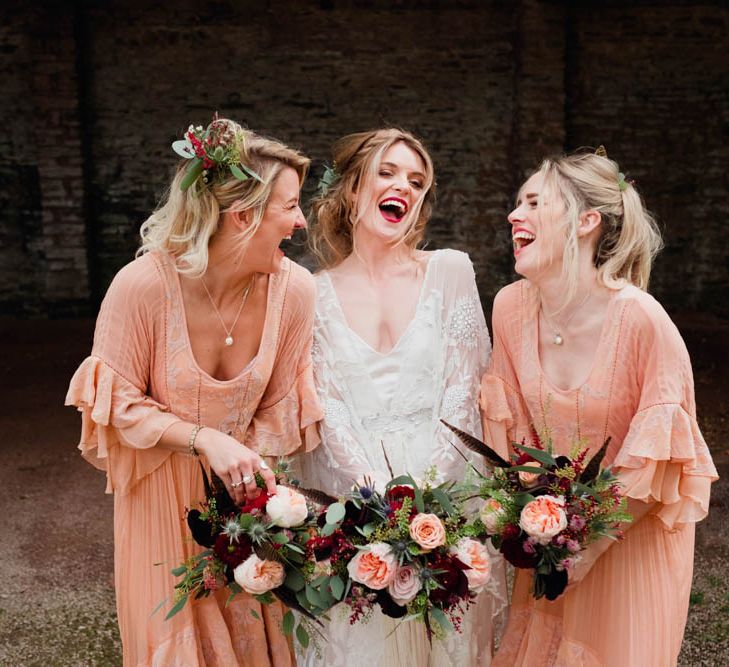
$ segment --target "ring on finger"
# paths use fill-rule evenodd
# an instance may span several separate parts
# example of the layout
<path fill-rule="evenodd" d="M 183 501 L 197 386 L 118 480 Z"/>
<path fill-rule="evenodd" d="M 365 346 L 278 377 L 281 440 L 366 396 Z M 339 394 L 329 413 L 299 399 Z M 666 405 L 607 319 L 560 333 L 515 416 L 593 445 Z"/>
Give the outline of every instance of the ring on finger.
<path fill-rule="evenodd" d="M 254 479 L 254 475 L 244 475 L 241 481 L 242 484 L 250 484 Z"/>
<path fill-rule="evenodd" d="M 266 461 L 262 459 L 259 464 L 259 468 L 262 470 L 267 470 L 269 469 L 269 465 L 266 462 Z"/>
<path fill-rule="evenodd" d="M 243 479 L 237 482 L 231 482 L 231 488 L 236 488 L 240 486 L 245 483 L 245 478 L 243 478 Z"/>

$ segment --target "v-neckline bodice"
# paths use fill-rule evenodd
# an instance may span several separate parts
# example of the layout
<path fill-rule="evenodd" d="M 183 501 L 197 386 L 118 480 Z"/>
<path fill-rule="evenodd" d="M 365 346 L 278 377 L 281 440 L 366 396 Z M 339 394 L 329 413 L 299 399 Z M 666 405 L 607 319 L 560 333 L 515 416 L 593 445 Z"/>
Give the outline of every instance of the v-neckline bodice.
<path fill-rule="evenodd" d="M 386 352 L 381 352 L 373 347 L 358 333 L 350 326 L 333 282 L 329 272 L 325 270 L 321 272 L 326 280 L 331 291 L 332 295 L 332 300 L 346 330 L 355 341 L 367 348 L 367 351 L 380 357 L 384 358 L 389 357 L 398 351 L 401 343 L 408 335 L 418 317 L 421 308 L 423 304 L 432 263 L 434 262 L 439 251 L 435 250 L 428 259 L 419 292 L 414 312 L 412 317 L 392 347 Z"/>

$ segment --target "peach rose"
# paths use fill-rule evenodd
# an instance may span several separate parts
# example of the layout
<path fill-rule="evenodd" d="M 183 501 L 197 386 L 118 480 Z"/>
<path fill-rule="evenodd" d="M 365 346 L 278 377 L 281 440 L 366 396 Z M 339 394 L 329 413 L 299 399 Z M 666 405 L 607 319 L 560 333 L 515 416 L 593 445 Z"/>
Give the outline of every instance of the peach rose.
<path fill-rule="evenodd" d="M 535 485 L 541 473 L 537 472 L 536 473 L 532 473 L 524 471 L 519 471 L 518 474 L 519 479 L 524 486 L 530 487 Z M 521 465 L 529 467 L 542 467 L 542 464 L 536 461 L 528 461 Z"/>
<path fill-rule="evenodd" d="M 498 534 L 499 525 L 505 512 L 501 503 L 497 500 L 493 498 L 488 498 L 482 507 L 480 513 L 480 517 L 489 534 L 493 535 Z"/>
<path fill-rule="evenodd" d="M 348 564 L 347 568 L 351 579 L 374 590 L 380 590 L 389 586 L 397 568 L 397 558 L 391 551 L 390 546 L 384 543 L 374 543 L 366 550 L 360 550 Z"/>
<path fill-rule="evenodd" d="M 393 578 L 388 586 L 388 591 L 393 600 L 399 605 L 404 606 L 414 599 L 422 587 L 422 583 L 420 577 L 414 567 L 409 565 L 405 565 L 397 568 Z"/>
<path fill-rule="evenodd" d="M 439 546 L 445 545 L 446 536 L 445 527 L 439 518 L 433 514 L 422 513 L 417 515 L 411 520 L 409 531 L 411 538 L 423 549 L 429 551 Z"/>
<path fill-rule="evenodd" d="M 276 494 L 270 497 L 266 505 L 266 511 L 273 524 L 280 527 L 287 528 L 295 527 L 303 524 L 308 514 L 308 510 L 305 497 L 296 491 L 286 486 L 277 485 L 276 490 Z"/>
<path fill-rule="evenodd" d="M 469 585 L 469 589 L 475 592 L 480 592 L 488 582 L 491 572 L 491 563 L 487 547 L 479 541 L 468 538 L 462 538 L 450 551 L 463 563 L 471 568 L 464 572 L 468 580 Z"/>
<path fill-rule="evenodd" d="M 541 544 L 547 544 L 555 536 L 567 527 L 567 517 L 564 508 L 564 499 L 548 495 L 543 495 L 528 503 L 522 508 L 519 524 L 524 531 L 537 542 Z"/>
<path fill-rule="evenodd" d="M 285 571 L 283 565 L 277 561 L 263 560 L 253 554 L 235 568 L 233 573 L 236 583 L 245 591 L 253 595 L 259 595 L 278 587 L 282 585 L 285 578 Z"/>

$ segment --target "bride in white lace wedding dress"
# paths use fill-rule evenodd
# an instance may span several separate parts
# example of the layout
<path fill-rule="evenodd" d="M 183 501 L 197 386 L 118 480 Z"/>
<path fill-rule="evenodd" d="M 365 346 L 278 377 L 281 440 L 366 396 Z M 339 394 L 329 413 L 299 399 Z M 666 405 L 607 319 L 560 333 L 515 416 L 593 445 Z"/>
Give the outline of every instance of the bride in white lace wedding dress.
<path fill-rule="evenodd" d="M 315 379 L 326 417 L 320 425 L 321 446 L 299 462 L 302 484 L 338 494 L 348 492 L 354 481 L 368 474 L 387 480 L 389 463 L 395 475 L 407 472 L 420 479 L 433 466 L 441 479 L 462 479 L 467 466 L 451 444 L 456 439 L 438 422 L 441 418 L 481 438 L 481 425 L 478 407 L 479 383 L 491 349 L 471 263 L 467 254 L 450 249 L 431 252 L 414 250 L 429 215 L 433 175 L 429 156 L 418 140 L 397 129 L 348 136 L 335 147 L 335 162 L 342 171 L 331 190 L 314 205 L 317 225 L 311 234 L 316 248 L 333 247 L 342 239 L 341 228 L 334 239 L 327 226 L 327 209 L 349 195 L 352 207 L 349 246 L 344 242 L 337 252 L 322 253 L 326 269 L 317 274 L 317 304 L 313 350 Z M 494 551 L 492 582 L 465 615 L 461 632 L 429 644 L 422 624 L 392 619 L 376 611 L 368 622 L 349 625 L 347 606 L 333 608 L 319 656 L 312 650 L 300 657 L 299 664 L 337 666 L 487 666 L 491 659 L 494 625 L 503 611 L 506 598 L 503 562 Z"/>

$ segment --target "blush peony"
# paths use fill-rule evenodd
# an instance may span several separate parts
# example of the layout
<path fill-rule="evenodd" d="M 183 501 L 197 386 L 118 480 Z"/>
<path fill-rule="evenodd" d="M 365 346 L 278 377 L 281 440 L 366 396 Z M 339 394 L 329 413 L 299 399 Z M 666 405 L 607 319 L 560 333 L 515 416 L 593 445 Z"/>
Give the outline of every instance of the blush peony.
<path fill-rule="evenodd" d="M 388 591 L 392 599 L 399 605 L 404 606 L 414 599 L 422 587 L 421 579 L 413 566 L 406 565 L 397 568 L 393 578 L 388 586 Z"/>
<path fill-rule="evenodd" d="M 409 531 L 411 538 L 424 550 L 429 551 L 445 544 L 446 538 L 446 533 L 444 525 L 438 517 L 433 514 L 422 513 L 417 515 L 411 520 Z"/>
<path fill-rule="evenodd" d="M 491 572 L 491 563 L 487 547 L 479 541 L 468 538 L 462 538 L 450 551 L 463 563 L 470 567 L 465 572 L 469 585 L 469 589 L 475 592 L 481 591 L 488 582 Z"/>
<path fill-rule="evenodd" d="M 389 545 L 380 542 L 370 545 L 368 549 L 359 551 L 348 564 L 347 568 L 351 579 L 355 582 L 360 583 L 374 590 L 380 590 L 389 586 L 397 568 L 397 557 L 392 553 Z"/>
<path fill-rule="evenodd" d="M 276 494 L 270 497 L 266 505 L 266 511 L 274 525 L 285 528 L 295 527 L 303 524 L 308 514 L 308 510 L 305 497 L 301 494 L 289 487 L 278 485 Z"/>
<path fill-rule="evenodd" d="M 521 512 L 519 524 L 524 531 L 536 542 L 542 544 L 547 544 L 557 535 L 567 527 L 567 517 L 564 508 L 564 498 L 547 495 L 537 497 L 525 505 Z"/>
<path fill-rule="evenodd" d="M 263 560 L 253 554 L 234 569 L 233 573 L 235 582 L 245 591 L 253 595 L 259 595 L 267 592 L 282 585 L 285 578 L 285 571 L 283 565 L 277 561 Z"/>

